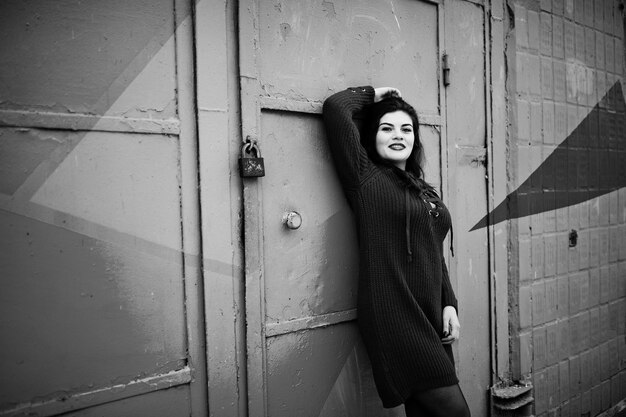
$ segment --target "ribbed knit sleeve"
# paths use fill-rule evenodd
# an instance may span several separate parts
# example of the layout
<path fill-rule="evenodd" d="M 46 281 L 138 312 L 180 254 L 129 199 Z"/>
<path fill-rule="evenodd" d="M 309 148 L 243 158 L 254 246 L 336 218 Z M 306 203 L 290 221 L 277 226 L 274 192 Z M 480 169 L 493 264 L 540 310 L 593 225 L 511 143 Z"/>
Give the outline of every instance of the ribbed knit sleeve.
<path fill-rule="evenodd" d="M 347 190 L 354 190 L 360 185 L 362 180 L 371 169 L 372 164 L 360 142 L 360 134 L 358 128 L 353 119 L 354 115 L 367 105 L 373 102 L 374 90 L 372 86 L 349 88 L 330 96 L 323 104 L 323 116 L 327 137 L 342 186 Z"/>
<path fill-rule="evenodd" d="M 443 307 L 448 306 L 452 306 L 456 309 L 458 315 L 458 302 L 454 293 L 449 277 L 449 275 L 446 264 L 444 259 L 442 259 L 442 269 L 443 273 L 442 280 L 442 303 Z"/>

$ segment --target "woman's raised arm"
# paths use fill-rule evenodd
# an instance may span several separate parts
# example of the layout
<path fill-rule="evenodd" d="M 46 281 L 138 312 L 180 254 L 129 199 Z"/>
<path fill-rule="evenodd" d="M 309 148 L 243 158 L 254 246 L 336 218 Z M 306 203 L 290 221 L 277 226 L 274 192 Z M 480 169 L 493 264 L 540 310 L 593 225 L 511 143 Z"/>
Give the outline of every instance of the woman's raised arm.
<path fill-rule="evenodd" d="M 355 114 L 374 101 L 375 95 L 375 89 L 369 86 L 345 89 L 331 96 L 324 102 L 323 111 L 323 116 L 327 138 L 340 180 L 345 189 L 352 190 L 357 188 L 372 166 L 365 150 L 361 144 L 359 130 L 353 119 Z"/>

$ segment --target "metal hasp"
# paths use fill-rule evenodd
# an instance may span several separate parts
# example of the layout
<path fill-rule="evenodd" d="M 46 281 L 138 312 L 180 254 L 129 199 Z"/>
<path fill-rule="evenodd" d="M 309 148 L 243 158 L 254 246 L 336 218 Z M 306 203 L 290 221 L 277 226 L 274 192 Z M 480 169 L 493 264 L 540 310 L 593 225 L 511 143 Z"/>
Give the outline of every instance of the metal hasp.
<path fill-rule="evenodd" d="M 487 167 L 487 159 L 486 154 L 482 153 L 484 154 L 478 155 L 470 161 L 470 166 L 477 168 L 480 165 Z"/>
<path fill-rule="evenodd" d="M 442 59 L 442 65 L 443 85 L 446 87 L 450 85 L 450 70 L 448 54 L 443 54 Z"/>
<path fill-rule="evenodd" d="M 239 161 L 240 175 L 242 178 L 259 177 L 265 176 L 264 160 L 261 156 L 261 152 L 255 139 L 253 139 L 248 136 L 245 141 L 242 147 Z"/>
<path fill-rule="evenodd" d="M 492 404 L 492 416 L 497 417 L 507 417 L 532 416 L 532 405 L 534 401 L 532 394 L 532 385 L 514 385 L 512 386 L 495 386 L 491 388 Z"/>

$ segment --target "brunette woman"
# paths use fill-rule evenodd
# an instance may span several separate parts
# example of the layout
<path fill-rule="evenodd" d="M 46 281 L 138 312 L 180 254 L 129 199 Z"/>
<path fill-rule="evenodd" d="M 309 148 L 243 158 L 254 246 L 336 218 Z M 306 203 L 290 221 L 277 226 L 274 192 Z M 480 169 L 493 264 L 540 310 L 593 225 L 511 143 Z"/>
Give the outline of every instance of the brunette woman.
<path fill-rule="evenodd" d="M 384 407 L 394 407 L 404 403 L 407 417 L 417 416 L 468 417 L 470 413 L 457 379 L 451 345 L 459 336 L 459 323 L 457 315 L 457 300 L 451 285 L 443 253 L 443 241 L 451 226 L 450 214 L 433 188 L 424 181 L 422 166 L 423 149 L 418 136 L 418 117 L 415 109 L 402 99 L 398 90 L 390 88 L 357 87 L 335 93 L 324 102 L 323 116 L 327 135 L 339 178 L 357 222 L 359 245 L 358 325 L 371 361 L 376 386 Z"/>

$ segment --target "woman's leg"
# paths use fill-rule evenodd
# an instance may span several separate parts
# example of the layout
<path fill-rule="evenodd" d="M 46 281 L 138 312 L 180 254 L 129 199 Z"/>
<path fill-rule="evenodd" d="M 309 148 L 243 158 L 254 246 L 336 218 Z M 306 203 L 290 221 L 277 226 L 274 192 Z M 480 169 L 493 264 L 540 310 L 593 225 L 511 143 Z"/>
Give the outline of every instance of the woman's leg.
<path fill-rule="evenodd" d="M 452 386 L 443 387 L 417 392 L 412 395 L 405 403 L 406 417 L 472 417 L 466 401 L 458 385 Z"/>
<path fill-rule="evenodd" d="M 404 404 L 406 417 L 428 417 L 428 415 L 414 398 L 410 397 Z"/>

